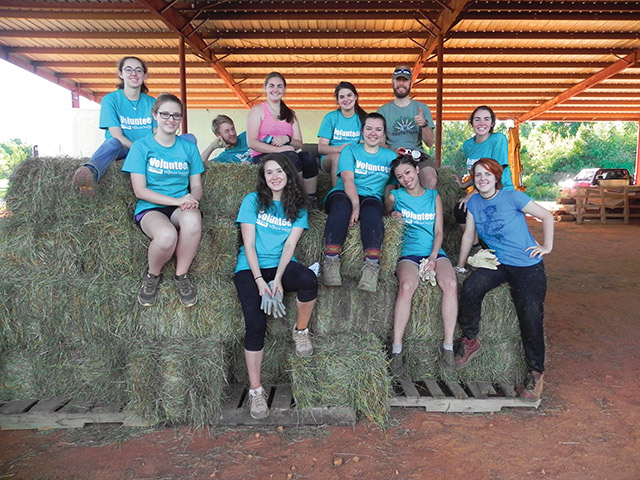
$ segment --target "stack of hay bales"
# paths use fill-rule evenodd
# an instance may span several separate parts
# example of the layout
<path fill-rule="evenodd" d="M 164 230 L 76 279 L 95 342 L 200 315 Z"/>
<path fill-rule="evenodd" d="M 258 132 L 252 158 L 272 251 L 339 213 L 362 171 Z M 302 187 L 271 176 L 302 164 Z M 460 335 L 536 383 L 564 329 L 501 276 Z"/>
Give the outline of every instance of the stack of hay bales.
<path fill-rule="evenodd" d="M 71 178 L 80 161 L 63 158 L 37 158 L 22 162 L 12 177 L 6 204 L 13 215 L 0 221 L 0 399 L 67 395 L 74 398 L 128 402 L 129 408 L 155 423 L 188 423 L 198 426 L 216 421 L 228 382 L 246 382 L 243 348 L 244 325 L 232 278 L 239 241 L 235 218 L 243 196 L 255 189 L 256 167 L 208 163 L 203 178 L 203 237 L 191 271 L 199 291 L 198 305 L 187 310 L 180 305 L 173 284 L 174 262 L 165 267 L 156 305 L 147 309 L 137 305 L 136 296 L 145 267 L 148 241 L 131 219 L 135 201 L 127 176 L 114 164 L 100 184 L 96 197 L 83 198 L 71 186 Z M 384 423 L 391 386 L 385 347 L 391 332 L 396 291 L 395 263 L 400 251 L 402 223 L 387 217 L 379 290 L 371 294 L 356 289 L 362 261 L 358 227 L 351 229 L 345 244 L 342 288 L 321 288 L 312 323 L 316 354 L 301 360 L 294 355 L 290 331 L 295 322 L 295 295 L 287 294 L 287 317 L 270 321 L 265 347 L 264 385 L 290 382 L 299 407 L 346 404 L 376 422 Z M 506 287 L 500 287 L 485 302 L 485 319 L 480 333 L 487 352 L 457 376 L 460 380 L 519 381 L 523 373 L 522 351 L 515 314 Z M 414 298 L 412 319 L 407 330 L 407 371 L 414 380 L 441 375 L 436 357 L 442 334 L 438 289 L 422 285 Z M 309 231 L 303 235 L 295 256 L 307 266 L 322 259 L 325 213 L 311 212 Z M 445 249 L 455 260 L 460 234 L 449 214 L 460 193 L 444 170 L 439 183 L 445 207 Z M 321 193 L 328 191 L 327 178 L 323 178 Z"/>

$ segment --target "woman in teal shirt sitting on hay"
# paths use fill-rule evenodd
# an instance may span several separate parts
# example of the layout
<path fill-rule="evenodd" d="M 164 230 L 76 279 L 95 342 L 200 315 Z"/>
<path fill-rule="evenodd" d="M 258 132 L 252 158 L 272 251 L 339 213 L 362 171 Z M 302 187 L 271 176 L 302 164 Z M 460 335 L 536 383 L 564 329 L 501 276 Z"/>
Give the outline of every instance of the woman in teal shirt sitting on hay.
<path fill-rule="evenodd" d="M 252 418 L 261 419 L 269 415 L 266 392 L 261 384 L 261 371 L 267 323 L 267 313 L 276 312 L 280 307 L 283 294 L 288 291 L 297 291 L 297 318 L 292 334 L 297 356 L 311 356 L 313 350 L 309 335 L 308 326 L 318 293 L 318 282 L 314 272 L 296 261 L 294 251 L 303 231 L 308 228 L 307 200 L 299 177 L 293 164 L 284 154 L 272 153 L 263 156 L 258 171 L 258 182 L 257 191 L 246 195 L 242 202 L 236 221 L 240 225 L 242 240 L 234 276 L 234 281 L 244 317 L 245 325 L 244 353 L 249 379 L 248 403 Z M 277 299 L 279 306 L 274 306 L 273 299 Z"/>
<path fill-rule="evenodd" d="M 158 126 L 155 133 L 134 142 L 122 168 L 124 172 L 129 172 L 134 193 L 138 200 L 135 210 L 135 220 L 141 229 L 151 240 L 148 250 L 148 269 L 137 297 L 139 303 L 143 306 L 150 306 L 155 303 L 161 270 L 166 262 L 175 254 L 176 258 L 176 274 L 175 281 L 181 303 L 186 307 L 192 307 L 197 301 L 197 290 L 187 274 L 199 246 L 201 233 L 201 213 L 198 206 L 202 195 L 201 173 L 205 171 L 196 144 L 176 135 L 183 113 L 183 106 L 179 99 L 173 95 L 165 93 L 160 95 L 153 105 L 151 113 Z"/>
<path fill-rule="evenodd" d="M 441 198 L 436 190 L 426 189 L 420 184 L 418 162 L 408 155 L 400 155 L 391 163 L 391 170 L 402 188 L 391 191 L 385 199 L 385 207 L 392 217 L 403 218 L 404 224 L 402 250 L 397 266 L 398 292 L 394 309 L 394 323 L 391 356 L 392 362 L 391 366 L 394 376 L 401 376 L 404 369 L 402 340 L 410 317 L 412 299 L 421 278 L 429 279 L 433 286 L 438 285 L 442 292 L 441 311 L 444 329 L 444 341 L 440 348 L 441 364 L 446 371 L 454 371 L 454 360 L 453 339 L 458 308 L 456 276 L 452 264 L 441 247 L 443 240 L 443 210 Z"/>

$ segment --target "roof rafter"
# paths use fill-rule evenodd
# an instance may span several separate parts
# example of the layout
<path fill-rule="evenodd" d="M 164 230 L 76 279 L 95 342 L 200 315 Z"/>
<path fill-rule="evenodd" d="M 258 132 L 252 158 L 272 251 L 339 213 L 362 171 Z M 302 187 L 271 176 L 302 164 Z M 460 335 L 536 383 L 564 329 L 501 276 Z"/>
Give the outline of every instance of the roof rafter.
<path fill-rule="evenodd" d="M 191 25 L 190 20 L 186 18 L 171 5 L 167 6 L 165 2 L 161 0 L 135 0 L 140 4 L 150 9 L 154 14 L 160 18 L 176 33 L 182 37 L 184 42 L 191 47 L 194 52 L 199 55 L 208 62 L 239 99 L 248 107 L 250 103 L 248 98 L 238 86 L 228 71 L 214 54 L 209 49 L 206 43 L 195 29 Z"/>
<path fill-rule="evenodd" d="M 640 62 L 640 50 L 636 50 L 610 66 L 586 79 L 562 93 L 551 99 L 524 115 L 517 118 L 517 123 L 521 123 L 533 119 L 542 114 L 551 108 L 577 95 L 609 78 L 623 70 L 631 66 L 636 65 Z"/>

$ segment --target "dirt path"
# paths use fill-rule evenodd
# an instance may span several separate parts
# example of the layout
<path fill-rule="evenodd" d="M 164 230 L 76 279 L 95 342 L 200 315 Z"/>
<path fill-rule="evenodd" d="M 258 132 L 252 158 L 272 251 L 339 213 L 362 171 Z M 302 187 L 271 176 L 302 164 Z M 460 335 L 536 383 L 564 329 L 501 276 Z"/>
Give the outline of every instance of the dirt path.
<path fill-rule="evenodd" d="M 539 410 L 514 410 L 491 414 L 440 414 L 414 410 L 394 411 L 390 428 L 384 432 L 363 421 L 353 428 L 332 427 L 289 429 L 217 429 L 195 432 L 187 427 L 155 431 L 117 441 L 117 435 L 125 433 L 123 428 L 101 428 L 56 432 L 12 431 L 0 432 L 0 479 L 227 479 L 360 479 L 373 480 L 433 478 L 510 479 L 640 479 L 640 383 L 637 376 L 640 369 L 640 280 L 640 226 L 560 223 L 556 225 L 556 249 L 546 261 L 549 283 L 546 311 L 549 349 L 544 400 Z"/>

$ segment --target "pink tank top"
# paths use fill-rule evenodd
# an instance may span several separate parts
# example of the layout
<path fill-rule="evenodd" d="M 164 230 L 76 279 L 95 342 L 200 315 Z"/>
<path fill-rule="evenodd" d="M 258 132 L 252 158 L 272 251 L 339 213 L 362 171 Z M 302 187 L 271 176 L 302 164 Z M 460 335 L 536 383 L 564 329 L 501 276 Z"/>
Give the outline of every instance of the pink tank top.
<path fill-rule="evenodd" d="M 285 121 L 276 120 L 271 113 L 266 102 L 262 103 L 264 115 L 260 125 L 258 139 L 261 139 L 268 135 L 274 136 L 283 135 L 287 135 L 293 139 L 293 125 Z M 251 152 L 251 158 L 262 154 L 254 150 L 253 150 Z"/>

